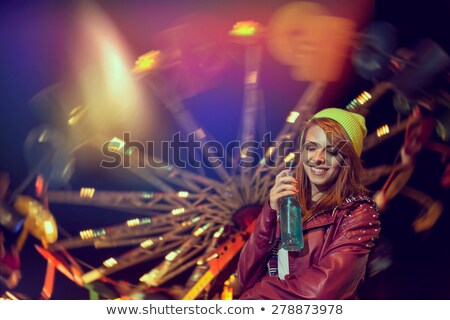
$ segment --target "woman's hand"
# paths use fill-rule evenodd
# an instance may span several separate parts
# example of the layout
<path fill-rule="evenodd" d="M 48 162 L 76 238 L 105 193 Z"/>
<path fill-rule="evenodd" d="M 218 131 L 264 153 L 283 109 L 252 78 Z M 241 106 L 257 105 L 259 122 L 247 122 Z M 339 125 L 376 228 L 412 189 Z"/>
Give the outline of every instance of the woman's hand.
<path fill-rule="evenodd" d="M 290 170 L 283 170 L 276 176 L 275 183 L 270 192 L 270 207 L 278 212 L 279 212 L 279 206 L 281 199 L 289 195 L 295 195 L 298 191 L 297 186 L 298 182 L 295 178 L 291 176 Z"/>

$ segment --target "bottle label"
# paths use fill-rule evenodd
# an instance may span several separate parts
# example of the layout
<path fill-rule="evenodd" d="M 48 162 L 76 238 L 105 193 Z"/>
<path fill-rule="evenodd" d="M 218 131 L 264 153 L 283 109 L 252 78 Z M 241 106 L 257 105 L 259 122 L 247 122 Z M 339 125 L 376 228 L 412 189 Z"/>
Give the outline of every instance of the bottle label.
<path fill-rule="evenodd" d="M 289 274 L 289 256 L 288 251 L 282 248 L 280 248 L 280 250 L 278 252 L 278 277 L 282 280 L 284 280 L 285 276 Z"/>

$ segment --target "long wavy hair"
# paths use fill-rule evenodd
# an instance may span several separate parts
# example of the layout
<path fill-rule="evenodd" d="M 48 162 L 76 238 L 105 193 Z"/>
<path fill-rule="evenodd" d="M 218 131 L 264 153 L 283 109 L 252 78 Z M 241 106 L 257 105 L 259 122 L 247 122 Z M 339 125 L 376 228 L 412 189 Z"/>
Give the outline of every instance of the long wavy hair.
<path fill-rule="evenodd" d="M 349 196 L 356 195 L 365 195 L 369 192 L 360 182 L 359 178 L 363 167 L 360 157 L 356 153 L 348 136 L 342 126 L 333 120 L 325 118 L 319 118 L 308 121 L 304 128 L 300 143 L 302 153 L 305 152 L 304 147 L 306 133 L 308 129 L 315 125 L 319 126 L 325 133 L 332 133 L 326 137 L 332 137 L 333 141 L 330 141 L 334 147 L 341 141 L 350 141 L 340 149 L 339 153 L 344 160 L 346 165 L 342 166 L 334 186 L 325 191 L 322 197 L 316 202 L 311 201 L 311 184 L 301 161 L 297 167 L 296 175 L 299 182 L 297 188 L 299 192 L 297 196 L 303 212 L 303 220 L 307 220 L 313 215 L 323 211 L 331 209 L 342 204 L 344 199 Z"/>

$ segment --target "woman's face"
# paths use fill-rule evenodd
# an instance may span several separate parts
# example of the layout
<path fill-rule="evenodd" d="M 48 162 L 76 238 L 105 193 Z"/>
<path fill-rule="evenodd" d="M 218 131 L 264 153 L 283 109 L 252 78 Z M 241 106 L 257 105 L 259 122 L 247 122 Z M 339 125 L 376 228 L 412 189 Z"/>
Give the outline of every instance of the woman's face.
<path fill-rule="evenodd" d="M 329 139 L 325 132 L 318 125 L 314 125 L 307 130 L 301 156 L 303 168 L 310 181 L 311 185 L 313 191 L 324 192 L 333 186 L 337 179 L 341 169 L 341 163 L 344 163 L 342 156 L 337 152 L 337 148 L 331 144 L 331 136 Z"/>

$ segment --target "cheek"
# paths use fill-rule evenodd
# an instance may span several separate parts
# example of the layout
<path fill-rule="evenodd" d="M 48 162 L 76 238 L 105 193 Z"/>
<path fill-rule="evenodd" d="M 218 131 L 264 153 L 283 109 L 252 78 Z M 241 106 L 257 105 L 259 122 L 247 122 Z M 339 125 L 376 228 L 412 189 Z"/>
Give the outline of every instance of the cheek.
<path fill-rule="evenodd" d="M 327 154 L 326 155 L 326 162 L 327 166 L 333 167 L 342 166 L 344 163 L 345 165 L 345 160 L 344 160 L 342 155 L 338 154 L 333 154 L 329 153 Z"/>
<path fill-rule="evenodd" d="M 308 151 L 304 150 L 303 150 L 300 155 L 300 159 L 304 167 L 308 164 Z"/>
<path fill-rule="evenodd" d="M 307 176 L 309 175 L 308 169 L 308 165 L 307 167 L 306 163 L 304 163 L 302 164 L 303 168 L 303 174 Z"/>
<path fill-rule="evenodd" d="M 331 180 L 335 181 L 339 175 L 341 170 L 341 169 L 340 165 L 335 165 L 337 166 L 332 165 L 334 166 L 329 170 L 332 170 L 330 177 Z"/>

